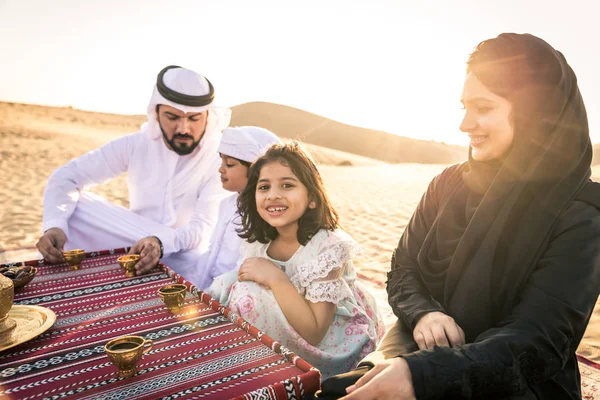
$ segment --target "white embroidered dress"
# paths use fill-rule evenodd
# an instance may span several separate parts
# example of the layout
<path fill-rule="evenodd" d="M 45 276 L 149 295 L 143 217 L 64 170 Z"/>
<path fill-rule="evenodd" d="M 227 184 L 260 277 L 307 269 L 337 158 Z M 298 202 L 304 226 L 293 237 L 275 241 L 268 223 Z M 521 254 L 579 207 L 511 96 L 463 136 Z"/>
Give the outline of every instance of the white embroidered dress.
<path fill-rule="evenodd" d="M 300 356 L 320 370 L 324 379 L 335 374 L 350 370 L 367 354 L 375 350 L 376 345 L 384 332 L 383 322 L 377 312 L 374 299 L 356 280 L 352 258 L 360 252 L 360 247 L 349 235 L 340 230 L 333 231 L 321 230 L 305 246 L 301 246 L 291 258 L 284 262 L 272 259 L 267 254 L 268 244 L 243 242 L 242 251 L 245 257 L 262 257 L 270 260 L 284 270 L 299 293 L 311 302 L 331 302 L 337 305 L 333 321 L 324 338 L 317 346 L 313 346 L 304 340 L 288 322 L 271 291 L 260 285 L 253 282 L 238 282 L 236 269 L 217 278 L 207 292 L 240 316 Z"/>

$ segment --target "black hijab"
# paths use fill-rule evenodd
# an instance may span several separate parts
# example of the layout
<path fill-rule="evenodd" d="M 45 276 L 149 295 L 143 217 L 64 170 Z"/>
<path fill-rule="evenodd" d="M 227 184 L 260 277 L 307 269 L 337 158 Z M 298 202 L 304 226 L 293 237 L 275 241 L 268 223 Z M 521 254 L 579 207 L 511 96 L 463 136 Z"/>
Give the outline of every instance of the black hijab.
<path fill-rule="evenodd" d="M 592 152 L 586 113 L 575 75 L 562 54 L 537 37 L 526 34 L 502 34 L 496 38 L 481 43 L 468 61 L 469 69 L 487 88 L 511 102 L 514 133 L 513 145 L 504 161 L 476 162 L 470 155 L 462 177 L 463 182 L 454 186 L 443 200 L 438 215 L 423 244 L 418 256 L 423 281 L 436 299 L 440 301 L 465 331 L 467 340 L 471 340 L 506 316 L 515 304 L 525 283 L 548 244 L 550 235 L 561 213 L 589 181 Z"/>

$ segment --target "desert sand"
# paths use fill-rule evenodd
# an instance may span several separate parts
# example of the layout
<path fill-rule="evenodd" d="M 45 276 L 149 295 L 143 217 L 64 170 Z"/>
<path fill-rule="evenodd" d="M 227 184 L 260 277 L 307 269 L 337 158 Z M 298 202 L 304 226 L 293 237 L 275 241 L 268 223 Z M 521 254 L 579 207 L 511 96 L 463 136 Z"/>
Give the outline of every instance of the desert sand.
<path fill-rule="evenodd" d="M 3 187 L 0 193 L 0 263 L 35 258 L 34 246 L 40 233 L 41 225 L 43 192 L 47 178 L 52 171 L 69 160 L 97 147 L 116 137 L 136 131 L 145 120 L 144 116 L 123 116 L 86 112 L 70 109 L 6 103 L 0 103 L 0 181 Z M 376 297 L 387 324 L 393 323 L 394 317 L 389 308 L 385 291 L 385 282 L 391 255 L 404 228 L 430 180 L 445 167 L 447 163 L 431 164 L 390 164 L 370 158 L 314 145 L 306 145 L 318 164 L 333 202 L 340 215 L 343 228 L 356 239 L 363 249 L 363 253 L 355 261 L 359 276 Z M 597 306 L 580 349 L 581 354 L 600 362 L 600 307 Z M 128 206 L 126 179 L 122 176 L 105 184 L 92 188 L 94 192 L 118 204 Z M 600 178 L 600 165 L 593 168 L 596 179 Z M 238 118 L 237 125 L 252 123 Z"/>

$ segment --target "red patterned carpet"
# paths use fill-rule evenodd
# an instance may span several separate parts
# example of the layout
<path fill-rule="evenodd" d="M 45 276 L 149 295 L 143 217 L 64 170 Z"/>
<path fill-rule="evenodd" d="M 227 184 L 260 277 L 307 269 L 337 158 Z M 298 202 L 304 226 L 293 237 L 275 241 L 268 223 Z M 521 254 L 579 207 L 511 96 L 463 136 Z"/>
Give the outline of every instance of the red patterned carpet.
<path fill-rule="evenodd" d="M 174 281 L 186 283 L 183 279 L 166 267 L 142 276 L 127 277 L 115 259 L 127 249 L 89 253 L 78 271 L 66 264 L 48 265 L 34 261 L 26 264 L 38 267 L 38 273 L 32 282 L 16 292 L 14 304 L 33 311 L 37 305 L 49 308 L 56 314 L 57 320 L 50 329 L 32 340 L 0 352 L 0 398 L 33 400 L 45 398 L 108 399 L 187 399 L 191 398 L 224 399 L 283 399 L 298 398 L 314 393 L 319 387 L 320 374 L 302 359 L 187 283 L 189 292 L 181 310 L 171 314 L 160 299 L 157 292 L 159 288 Z M 104 352 L 104 344 L 110 339 L 129 335 L 138 335 L 153 341 L 152 347 L 138 365 L 138 374 L 130 378 L 120 378 Z"/>
<path fill-rule="evenodd" d="M 582 356 L 578 355 L 579 365 L 582 381 L 582 399 L 589 400 L 600 399 L 600 365 L 587 359 Z"/>

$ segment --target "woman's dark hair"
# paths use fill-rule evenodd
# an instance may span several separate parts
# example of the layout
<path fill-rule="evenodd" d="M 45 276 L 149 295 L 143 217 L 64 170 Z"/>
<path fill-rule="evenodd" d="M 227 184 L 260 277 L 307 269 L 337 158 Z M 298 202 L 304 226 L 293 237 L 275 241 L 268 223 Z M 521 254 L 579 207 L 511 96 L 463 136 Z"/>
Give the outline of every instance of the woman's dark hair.
<path fill-rule="evenodd" d="M 314 209 L 308 208 L 299 220 L 297 237 L 300 244 L 305 245 L 321 229 L 333 230 L 339 227 L 338 216 L 328 197 L 321 177 L 313 160 L 296 141 L 286 144 L 276 144 L 270 147 L 268 151 L 251 165 L 249 172 L 248 184 L 239 196 L 237 203 L 242 222 L 242 226 L 238 231 L 240 237 L 252 242 L 268 243 L 277 237 L 278 233 L 276 229 L 262 219 L 257 210 L 255 194 L 261 169 L 266 165 L 275 162 L 288 166 L 301 183 L 307 188 L 309 201 L 314 201 L 316 205 Z"/>

